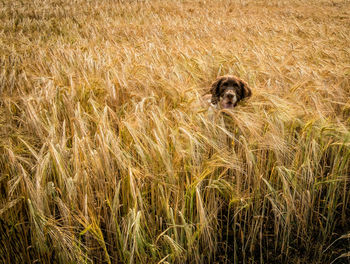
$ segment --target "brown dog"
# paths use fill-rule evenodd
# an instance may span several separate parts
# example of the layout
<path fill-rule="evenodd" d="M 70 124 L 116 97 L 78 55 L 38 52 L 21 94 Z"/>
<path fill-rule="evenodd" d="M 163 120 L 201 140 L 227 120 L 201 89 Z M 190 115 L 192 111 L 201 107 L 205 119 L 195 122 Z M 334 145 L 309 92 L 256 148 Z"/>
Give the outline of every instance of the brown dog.
<path fill-rule="evenodd" d="M 232 109 L 236 106 L 238 102 L 245 98 L 251 97 L 252 92 L 247 83 L 235 76 L 231 75 L 219 76 L 212 84 L 210 89 L 211 95 L 211 104 L 215 106 L 219 109 Z"/>

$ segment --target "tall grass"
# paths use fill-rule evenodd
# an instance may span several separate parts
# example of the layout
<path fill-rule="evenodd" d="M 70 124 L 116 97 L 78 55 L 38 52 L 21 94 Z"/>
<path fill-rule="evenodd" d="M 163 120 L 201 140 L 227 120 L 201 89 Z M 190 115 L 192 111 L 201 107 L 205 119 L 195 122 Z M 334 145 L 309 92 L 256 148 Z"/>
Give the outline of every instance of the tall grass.
<path fill-rule="evenodd" d="M 350 3 L 346 1 L 114 1 L 51 0 L 39 1 L 17 0 L 0 2 L 0 190 L 0 262 L 5 263 L 333 263 L 348 263 L 350 251 L 349 236 L 350 199 L 349 190 L 350 156 L 350 67 Z M 199 101 L 217 75 L 235 74 L 246 80 L 253 89 L 253 97 L 230 112 L 209 114 Z"/>

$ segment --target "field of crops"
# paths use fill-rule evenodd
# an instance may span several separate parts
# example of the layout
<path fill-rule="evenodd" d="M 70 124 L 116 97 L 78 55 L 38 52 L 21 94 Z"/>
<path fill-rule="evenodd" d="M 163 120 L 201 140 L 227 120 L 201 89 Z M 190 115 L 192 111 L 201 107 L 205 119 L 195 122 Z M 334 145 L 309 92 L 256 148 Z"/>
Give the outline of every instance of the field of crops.
<path fill-rule="evenodd" d="M 346 0 L 270 0 L 178 0 L 131 1 L 121 0 L 2 0 L 0 4 L 0 263 L 310 263 L 350 263 L 350 1 Z M 214 118 L 200 101 L 216 77 L 225 74 L 233 74 L 245 80 L 252 89 L 254 95 L 231 111 L 214 113 Z"/>

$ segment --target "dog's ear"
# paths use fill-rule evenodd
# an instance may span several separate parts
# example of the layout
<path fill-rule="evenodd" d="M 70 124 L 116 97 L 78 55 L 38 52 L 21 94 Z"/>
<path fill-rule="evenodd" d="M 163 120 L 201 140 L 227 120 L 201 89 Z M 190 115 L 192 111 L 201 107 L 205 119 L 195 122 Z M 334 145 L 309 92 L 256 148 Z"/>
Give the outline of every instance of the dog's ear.
<path fill-rule="evenodd" d="M 239 80 L 241 90 L 240 97 L 241 95 L 241 99 L 248 98 L 246 97 L 251 97 L 252 95 L 252 91 L 251 89 L 245 81 L 241 80 Z"/>
<path fill-rule="evenodd" d="M 223 77 L 218 77 L 211 85 L 210 93 L 212 94 L 211 101 L 212 104 L 217 104 L 219 102 L 220 94 L 220 87 L 222 80 L 223 82 Z"/>

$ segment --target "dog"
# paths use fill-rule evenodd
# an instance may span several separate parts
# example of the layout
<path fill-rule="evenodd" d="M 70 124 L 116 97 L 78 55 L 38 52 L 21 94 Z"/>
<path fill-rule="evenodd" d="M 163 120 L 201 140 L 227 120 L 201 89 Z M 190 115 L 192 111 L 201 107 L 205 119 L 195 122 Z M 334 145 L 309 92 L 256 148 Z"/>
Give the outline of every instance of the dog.
<path fill-rule="evenodd" d="M 252 96 L 252 91 L 246 82 L 239 78 L 233 75 L 225 75 L 217 78 L 211 85 L 209 93 L 202 96 L 201 102 L 204 109 L 207 109 L 207 115 L 210 120 L 224 129 L 220 132 L 224 134 L 219 137 L 224 143 L 223 144 L 227 146 L 234 147 L 235 145 L 235 138 L 238 138 L 237 134 L 240 134 L 239 129 L 235 126 L 231 116 L 227 110 L 231 110 L 235 108 L 238 104 L 241 101 Z"/>
<path fill-rule="evenodd" d="M 239 78 L 233 75 L 225 75 L 217 78 L 211 85 L 210 94 L 203 96 L 209 101 L 210 99 L 211 106 L 219 110 L 228 109 L 232 109 L 237 106 L 240 101 L 244 99 L 252 96 L 252 91 L 246 82 Z"/>

